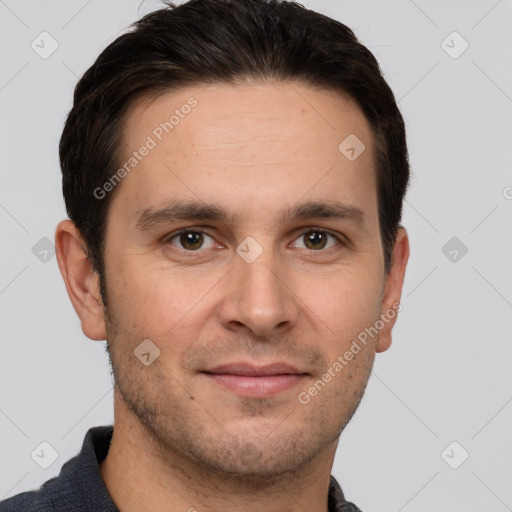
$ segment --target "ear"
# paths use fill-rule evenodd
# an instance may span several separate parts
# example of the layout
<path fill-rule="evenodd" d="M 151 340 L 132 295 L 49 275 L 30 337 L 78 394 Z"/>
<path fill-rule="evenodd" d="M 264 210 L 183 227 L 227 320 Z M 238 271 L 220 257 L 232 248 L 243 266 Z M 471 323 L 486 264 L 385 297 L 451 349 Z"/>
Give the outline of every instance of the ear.
<path fill-rule="evenodd" d="M 106 336 L 103 309 L 99 285 L 99 276 L 93 269 L 92 264 L 84 250 L 85 244 L 79 232 L 71 220 L 63 220 L 57 226 L 55 236 L 56 256 L 60 271 L 65 283 L 67 292 L 75 310 L 80 319 L 82 330 L 87 337 L 93 340 L 105 340 Z"/>
<path fill-rule="evenodd" d="M 391 269 L 387 277 L 382 301 L 381 312 L 381 318 L 384 323 L 384 327 L 380 331 L 378 344 L 375 352 L 383 352 L 390 347 L 392 340 L 391 332 L 397 318 L 399 310 L 401 310 L 400 301 L 402 291 L 406 268 L 409 256 L 409 241 L 405 228 L 399 227 L 394 245 L 391 261 Z"/>

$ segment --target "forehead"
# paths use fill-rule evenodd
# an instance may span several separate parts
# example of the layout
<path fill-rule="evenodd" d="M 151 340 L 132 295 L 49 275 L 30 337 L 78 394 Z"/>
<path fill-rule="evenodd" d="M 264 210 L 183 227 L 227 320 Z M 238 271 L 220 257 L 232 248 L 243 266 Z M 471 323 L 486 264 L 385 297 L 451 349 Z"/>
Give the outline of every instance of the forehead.
<path fill-rule="evenodd" d="M 369 123 L 355 101 L 340 93 L 307 87 L 294 83 L 269 83 L 234 85 L 218 84 L 189 87 L 161 94 L 155 98 L 143 98 L 135 104 L 124 125 L 122 164 L 127 162 L 133 152 L 139 153 L 137 163 L 123 181 L 118 200 L 129 202 L 137 211 L 165 201 L 171 195 L 185 196 L 211 203 L 223 198 L 229 200 L 231 209 L 244 208 L 255 202 L 262 211 L 274 211 L 275 203 L 287 198 L 291 204 L 307 194 L 310 200 L 320 199 L 343 200 L 371 209 L 376 201 L 375 172 L 372 133 Z M 141 151 L 144 146 L 151 149 Z"/>

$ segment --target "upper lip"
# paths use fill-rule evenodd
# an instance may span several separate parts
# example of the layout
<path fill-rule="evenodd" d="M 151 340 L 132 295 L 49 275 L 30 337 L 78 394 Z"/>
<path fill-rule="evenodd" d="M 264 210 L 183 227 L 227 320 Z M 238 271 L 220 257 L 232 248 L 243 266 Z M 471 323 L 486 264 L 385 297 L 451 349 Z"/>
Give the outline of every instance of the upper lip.
<path fill-rule="evenodd" d="M 233 363 L 220 365 L 202 372 L 204 373 L 242 375 L 247 376 L 265 376 L 291 374 L 296 374 L 300 375 L 305 374 L 308 372 L 303 372 L 291 365 L 283 362 L 278 362 L 265 365 L 256 365 L 248 363 L 240 362 L 238 363 Z"/>

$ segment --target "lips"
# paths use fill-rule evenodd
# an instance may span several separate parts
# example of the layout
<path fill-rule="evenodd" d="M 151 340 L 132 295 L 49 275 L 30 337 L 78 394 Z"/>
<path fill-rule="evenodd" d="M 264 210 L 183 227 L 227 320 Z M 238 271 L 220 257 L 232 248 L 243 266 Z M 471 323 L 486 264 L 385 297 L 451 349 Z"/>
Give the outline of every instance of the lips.
<path fill-rule="evenodd" d="M 274 363 L 262 366 L 257 366 L 246 363 L 234 363 L 217 366 L 202 372 L 210 381 L 224 388 L 241 396 L 260 398 L 276 395 L 289 389 L 295 386 L 304 379 L 307 373 L 301 371 L 295 367 L 286 363 L 280 362 Z"/>
<path fill-rule="evenodd" d="M 288 375 L 305 374 L 293 366 L 285 363 L 278 362 L 262 366 L 257 366 L 246 363 L 236 363 L 221 365 L 213 368 L 206 371 L 206 373 L 254 376 Z"/>

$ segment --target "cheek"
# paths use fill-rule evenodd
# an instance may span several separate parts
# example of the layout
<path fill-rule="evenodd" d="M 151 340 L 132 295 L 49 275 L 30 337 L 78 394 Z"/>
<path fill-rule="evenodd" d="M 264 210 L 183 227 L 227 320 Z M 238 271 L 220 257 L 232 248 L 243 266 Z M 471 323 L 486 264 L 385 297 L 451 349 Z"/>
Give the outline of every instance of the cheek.
<path fill-rule="evenodd" d="M 323 322 L 339 342 L 356 335 L 378 319 L 380 308 L 380 299 L 382 283 L 372 276 L 370 272 L 350 272 L 342 270 L 336 275 L 331 274 L 322 278 L 316 278 L 314 287 L 303 291 L 304 302 Z"/>
<path fill-rule="evenodd" d="M 140 265 L 136 265 L 134 261 L 132 265 L 126 263 L 108 280 L 110 301 L 117 320 L 123 323 L 133 335 L 150 339 L 163 347 L 170 340 L 175 341 L 187 336 L 184 331 L 189 331 L 192 325 L 201 325 L 197 320 L 197 315 L 201 312 L 202 299 L 218 280 L 210 276 L 207 280 L 195 278 L 191 279 L 185 278 L 179 269 L 162 269 Z"/>

